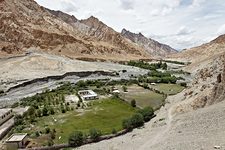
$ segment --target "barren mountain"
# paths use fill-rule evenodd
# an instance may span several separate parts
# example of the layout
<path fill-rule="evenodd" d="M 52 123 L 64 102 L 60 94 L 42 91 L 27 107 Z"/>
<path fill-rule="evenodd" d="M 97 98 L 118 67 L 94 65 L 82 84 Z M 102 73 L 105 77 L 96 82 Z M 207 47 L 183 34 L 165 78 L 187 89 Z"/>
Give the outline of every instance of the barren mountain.
<path fill-rule="evenodd" d="M 177 51 L 169 46 L 164 44 L 159 43 L 159 42 L 154 40 L 150 38 L 145 37 L 144 35 L 140 33 L 138 34 L 133 33 L 125 29 L 123 29 L 121 33 L 124 37 L 135 43 L 144 49 L 150 54 L 155 56 L 159 56 L 164 57 L 170 54 L 178 53 L 177 52 Z"/>
<path fill-rule="evenodd" d="M 214 40 L 211 41 L 211 42 L 204 44 L 200 46 L 189 49 L 184 50 L 179 53 L 168 56 L 168 58 L 178 59 L 180 60 L 192 62 L 192 65 L 195 65 L 205 61 L 209 60 L 213 58 L 219 57 L 221 54 L 225 52 L 225 35 L 222 35 L 220 36 Z"/>
<path fill-rule="evenodd" d="M 89 19 L 78 22 L 74 16 L 70 16 L 60 12 L 51 12 L 40 6 L 33 0 L 0 0 L 0 11 L 2 12 L 0 18 L 0 29 L 1 33 L 0 38 L 0 52 L 1 56 L 8 55 L 13 55 L 26 52 L 27 49 L 33 47 L 39 50 L 51 53 L 63 55 L 74 58 L 108 59 L 117 60 L 137 59 L 150 57 L 150 55 L 140 48 L 130 42 L 124 38 L 118 33 L 95 18 L 91 16 Z"/>

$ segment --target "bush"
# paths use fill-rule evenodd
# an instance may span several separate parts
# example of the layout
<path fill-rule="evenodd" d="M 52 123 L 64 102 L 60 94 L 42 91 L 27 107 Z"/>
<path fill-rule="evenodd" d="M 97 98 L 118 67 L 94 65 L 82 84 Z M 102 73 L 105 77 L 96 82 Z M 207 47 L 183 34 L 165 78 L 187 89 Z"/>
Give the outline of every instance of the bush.
<path fill-rule="evenodd" d="M 154 114 L 154 110 L 150 107 L 145 107 L 145 108 L 138 111 L 138 113 L 140 113 L 143 117 L 145 122 L 149 121 L 153 118 Z"/>
<path fill-rule="evenodd" d="M 132 131 L 133 130 L 133 126 L 130 118 L 126 118 L 128 119 L 124 119 L 122 123 L 123 130 L 124 129 L 125 129 L 129 131 Z"/>
<path fill-rule="evenodd" d="M 124 86 L 122 88 L 124 92 L 127 92 L 127 88 L 128 87 Z"/>
<path fill-rule="evenodd" d="M 40 135 L 39 131 L 36 131 L 35 134 L 36 137 L 39 137 Z"/>
<path fill-rule="evenodd" d="M 144 125 L 144 120 L 143 116 L 139 113 L 134 114 L 131 118 L 130 118 L 123 120 L 122 124 L 123 128 L 128 130 L 130 131 L 135 128 L 140 127 Z"/>
<path fill-rule="evenodd" d="M 130 117 L 131 121 L 133 128 L 135 128 L 140 127 L 144 125 L 144 120 L 143 116 L 139 113 L 134 114 L 131 118 Z"/>
<path fill-rule="evenodd" d="M 186 87 L 187 87 L 187 83 L 180 83 L 181 86 Z"/>
<path fill-rule="evenodd" d="M 115 128 L 113 128 L 111 133 L 114 134 L 118 133 L 117 132 Z"/>
<path fill-rule="evenodd" d="M 50 136 L 53 141 L 56 137 L 56 135 L 54 131 L 51 131 Z"/>
<path fill-rule="evenodd" d="M 68 141 L 69 145 L 73 147 L 77 147 L 82 145 L 85 139 L 84 140 L 84 136 L 82 132 L 78 131 L 77 131 L 73 133 L 69 136 L 69 137 Z"/>
<path fill-rule="evenodd" d="M 143 86 L 143 88 L 148 89 L 148 87 L 149 89 L 148 84 L 144 83 Z"/>
<path fill-rule="evenodd" d="M 89 134 L 90 134 L 90 138 L 94 140 L 94 141 L 98 141 L 101 135 L 102 135 L 101 131 L 94 128 L 92 129 L 90 129 Z"/>
<path fill-rule="evenodd" d="M 36 112 L 36 116 L 38 117 L 42 117 L 42 112 L 39 108 Z"/>
<path fill-rule="evenodd" d="M 136 101 L 134 100 L 131 101 L 131 106 L 134 107 L 136 107 Z"/>
<path fill-rule="evenodd" d="M 44 107 L 42 111 L 42 115 L 44 116 L 48 116 L 49 114 L 48 115 L 48 111 L 47 107 Z"/>
<path fill-rule="evenodd" d="M 51 107 L 50 110 L 50 114 L 53 115 L 55 114 L 54 108 Z"/>
<path fill-rule="evenodd" d="M 15 126 L 21 125 L 23 122 L 23 117 L 20 115 L 16 115 L 14 119 L 14 122 Z"/>
<path fill-rule="evenodd" d="M 51 130 L 49 130 L 51 129 L 47 127 L 46 129 L 45 127 L 45 133 L 48 134 L 49 134 Z"/>

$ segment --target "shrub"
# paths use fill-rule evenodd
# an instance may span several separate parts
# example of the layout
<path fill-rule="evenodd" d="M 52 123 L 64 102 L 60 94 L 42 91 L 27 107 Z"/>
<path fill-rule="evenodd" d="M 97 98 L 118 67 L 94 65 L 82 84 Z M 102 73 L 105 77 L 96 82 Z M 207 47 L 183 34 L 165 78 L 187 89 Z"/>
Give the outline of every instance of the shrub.
<path fill-rule="evenodd" d="M 136 107 L 136 101 L 133 99 L 131 102 L 131 106 L 134 107 Z"/>
<path fill-rule="evenodd" d="M 101 135 L 102 135 L 101 131 L 94 128 L 92 128 L 91 130 L 90 128 L 89 135 L 90 133 L 90 138 L 94 140 L 94 141 L 98 141 Z"/>
<path fill-rule="evenodd" d="M 39 137 L 40 135 L 39 131 L 36 131 L 35 134 L 36 137 Z"/>
<path fill-rule="evenodd" d="M 45 106 L 42 111 L 42 115 L 44 116 L 48 116 L 49 114 L 48 115 L 48 110 L 46 106 Z"/>
<path fill-rule="evenodd" d="M 144 83 L 143 86 L 143 88 L 148 89 L 148 87 L 149 89 L 148 84 Z"/>
<path fill-rule="evenodd" d="M 113 128 L 111 133 L 114 134 L 118 133 L 117 132 L 115 128 Z"/>
<path fill-rule="evenodd" d="M 56 137 L 56 135 L 54 131 L 51 131 L 50 136 L 53 141 Z"/>
<path fill-rule="evenodd" d="M 16 115 L 14 119 L 14 124 L 17 126 L 22 124 L 23 122 L 23 117 L 20 115 Z"/>
<path fill-rule="evenodd" d="M 122 88 L 124 92 L 127 92 L 127 88 L 128 87 L 124 86 Z"/>
<path fill-rule="evenodd" d="M 45 127 L 45 133 L 48 134 L 49 134 L 51 130 L 50 129 L 48 126 L 46 129 Z"/>
<path fill-rule="evenodd" d="M 31 108 L 30 106 L 27 113 L 29 116 L 33 116 L 35 113 L 35 109 L 32 105 Z"/>
<path fill-rule="evenodd" d="M 180 83 L 181 86 L 186 87 L 187 87 L 187 83 Z"/>
<path fill-rule="evenodd" d="M 36 112 L 36 116 L 38 117 L 42 117 L 42 112 L 39 108 Z"/>
<path fill-rule="evenodd" d="M 85 139 L 84 140 L 84 136 L 82 132 L 78 131 L 77 131 L 73 133 L 69 136 L 69 137 L 68 141 L 69 145 L 73 147 L 77 147 L 82 145 Z"/>
<path fill-rule="evenodd" d="M 143 116 L 139 113 L 134 114 L 131 118 L 130 117 L 131 121 L 133 128 L 135 128 L 140 127 L 144 125 L 144 120 Z"/>
<path fill-rule="evenodd" d="M 132 131 L 133 130 L 133 126 L 130 118 L 126 118 L 128 119 L 124 119 L 122 123 L 123 130 L 124 129 L 125 129 L 129 131 Z"/>
<path fill-rule="evenodd" d="M 138 113 L 140 113 L 143 117 L 145 122 L 150 121 L 154 115 L 154 110 L 150 107 L 145 107 L 145 108 L 138 111 Z"/>
<path fill-rule="evenodd" d="M 50 110 L 50 114 L 53 115 L 55 114 L 54 108 L 51 107 Z"/>

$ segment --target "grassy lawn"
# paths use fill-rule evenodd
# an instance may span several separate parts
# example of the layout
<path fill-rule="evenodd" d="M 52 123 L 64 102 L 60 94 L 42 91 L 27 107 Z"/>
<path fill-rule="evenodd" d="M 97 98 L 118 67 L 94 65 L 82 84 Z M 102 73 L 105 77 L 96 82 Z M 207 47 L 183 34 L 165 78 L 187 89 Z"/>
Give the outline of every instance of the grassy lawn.
<path fill-rule="evenodd" d="M 181 91 L 185 89 L 186 88 L 177 84 L 157 84 L 155 85 L 151 85 L 149 86 L 160 91 L 164 92 L 166 94 L 170 95 L 174 95 L 181 92 Z"/>
<path fill-rule="evenodd" d="M 68 136 L 74 131 L 78 130 L 87 133 L 89 132 L 89 129 L 94 128 L 101 130 L 103 134 L 110 134 L 112 131 L 112 129 L 116 129 L 117 131 L 122 129 L 122 120 L 131 116 L 136 110 L 133 108 L 128 104 L 127 103 L 117 99 L 111 100 L 113 99 L 108 99 L 104 100 L 100 100 L 91 102 L 91 104 L 90 108 L 79 112 L 75 111 L 71 111 L 64 114 L 59 114 L 52 116 L 43 117 L 38 119 L 37 123 L 35 125 L 34 129 L 32 129 L 32 133 L 36 131 L 34 130 L 43 131 L 45 127 L 49 127 L 52 129 L 56 129 L 56 137 L 55 142 L 58 143 L 63 143 L 67 142 Z"/>
<path fill-rule="evenodd" d="M 158 94 L 149 90 L 147 90 L 143 88 L 136 85 L 133 85 L 128 87 L 128 92 L 124 93 L 121 93 L 122 96 L 120 96 L 124 99 L 128 100 L 129 102 L 135 99 L 138 106 L 143 107 L 150 106 L 154 109 L 156 109 L 160 107 L 163 103 L 165 99 L 164 95 Z"/>

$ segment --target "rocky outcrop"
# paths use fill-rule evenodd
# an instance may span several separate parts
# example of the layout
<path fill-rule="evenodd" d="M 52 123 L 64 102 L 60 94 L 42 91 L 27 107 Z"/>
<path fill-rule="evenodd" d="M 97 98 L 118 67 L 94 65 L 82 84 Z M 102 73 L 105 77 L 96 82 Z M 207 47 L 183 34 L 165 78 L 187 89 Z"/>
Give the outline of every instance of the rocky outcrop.
<path fill-rule="evenodd" d="M 123 29 L 121 33 L 122 35 L 123 36 L 144 49 L 150 54 L 156 56 L 164 57 L 170 54 L 173 54 L 179 52 L 167 45 L 159 43 L 159 42 L 149 38 L 145 37 L 142 33 L 136 34 L 129 31 L 125 29 Z"/>

